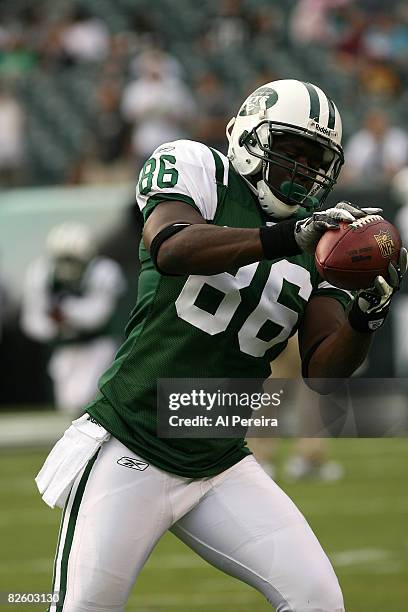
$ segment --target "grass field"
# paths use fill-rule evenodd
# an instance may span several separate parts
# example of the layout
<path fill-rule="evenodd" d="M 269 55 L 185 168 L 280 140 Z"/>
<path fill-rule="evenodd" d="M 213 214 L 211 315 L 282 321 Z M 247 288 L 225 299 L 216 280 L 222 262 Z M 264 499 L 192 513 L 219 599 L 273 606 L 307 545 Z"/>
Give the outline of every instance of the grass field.
<path fill-rule="evenodd" d="M 408 439 L 382 439 L 378 440 L 336 440 L 331 442 L 332 456 L 342 462 L 346 470 L 346 477 L 338 483 L 304 482 L 283 486 L 303 511 L 333 562 L 344 592 L 347 612 L 406 612 L 408 608 Z M 60 514 L 47 508 L 36 493 L 33 478 L 44 458 L 45 451 L 0 451 L 0 592 L 46 592 L 50 590 L 53 557 Z M 163 538 L 152 555 L 133 591 L 127 610 L 142 612 L 189 612 L 194 610 L 216 612 L 259 612 L 271 609 L 259 594 L 247 586 L 213 569 L 170 534 Z M 1 610 L 40 610 L 46 607 L 35 605 L 0 606 Z M 280 453 L 285 456 L 289 444 L 283 443 Z"/>

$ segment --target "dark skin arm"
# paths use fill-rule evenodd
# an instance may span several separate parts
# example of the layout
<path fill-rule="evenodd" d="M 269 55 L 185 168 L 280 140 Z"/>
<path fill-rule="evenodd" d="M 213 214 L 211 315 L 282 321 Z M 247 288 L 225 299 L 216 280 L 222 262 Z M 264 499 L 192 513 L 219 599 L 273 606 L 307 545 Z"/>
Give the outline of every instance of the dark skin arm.
<path fill-rule="evenodd" d="M 347 320 L 343 307 L 334 298 L 319 296 L 311 299 L 307 305 L 304 318 L 298 332 L 300 354 L 303 361 L 313 347 L 318 345 L 309 362 L 306 374 L 308 384 L 312 389 L 321 393 L 330 393 L 336 386 L 332 383 L 314 379 L 322 379 L 347 378 L 362 364 L 368 352 L 372 338 L 372 334 L 359 333 L 353 330 Z"/>
<path fill-rule="evenodd" d="M 221 227 L 207 224 L 203 217 L 191 206 L 182 202 L 167 202 L 157 205 L 146 222 L 143 233 L 143 238 L 146 248 L 149 249 L 151 242 L 156 234 L 165 227 L 175 223 L 184 222 L 193 224 L 165 241 L 160 248 L 157 262 L 160 269 L 170 274 L 195 274 L 213 275 L 234 269 L 263 259 L 263 252 L 258 229 Z"/>
<path fill-rule="evenodd" d="M 143 237 L 147 250 L 157 233 L 168 225 L 181 222 L 193 224 L 164 241 L 159 250 L 158 265 L 161 270 L 171 274 L 189 274 L 208 275 L 222 273 L 263 259 L 263 252 L 258 229 L 236 228 L 226 228 L 207 224 L 202 216 L 190 205 L 177 201 L 158 204 L 145 224 Z M 333 298 L 315 297 L 308 304 L 299 332 L 299 346 L 302 359 L 309 353 L 310 349 L 320 342 L 310 361 L 307 374 L 308 378 L 341 378 L 350 376 L 366 357 L 371 340 L 371 335 L 360 334 L 352 330 L 348 323 L 342 306 Z M 328 386 L 323 389 L 320 381 L 320 393 L 330 393 Z M 310 386 L 314 381 L 308 381 Z"/>

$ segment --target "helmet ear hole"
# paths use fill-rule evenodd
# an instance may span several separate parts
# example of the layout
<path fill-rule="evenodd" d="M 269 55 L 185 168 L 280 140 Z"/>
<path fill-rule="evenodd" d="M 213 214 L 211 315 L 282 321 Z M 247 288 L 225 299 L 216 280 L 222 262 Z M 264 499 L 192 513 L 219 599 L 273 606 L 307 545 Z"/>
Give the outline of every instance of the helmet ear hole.
<path fill-rule="evenodd" d="M 235 123 L 231 137 L 228 155 L 238 173 L 244 176 L 254 175 L 260 171 L 263 162 L 262 153 L 259 142 L 256 135 L 252 132 L 245 129 L 239 134 L 234 134 L 234 130 L 236 130 L 236 125 Z M 236 144 L 237 145 L 233 146 L 233 141 L 235 140 Z"/>
<path fill-rule="evenodd" d="M 236 117 L 232 117 L 228 123 L 226 127 L 226 134 L 228 142 L 231 143 L 232 133 L 233 129 L 236 119 Z"/>
<path fill-rule="evenodd" d="M 246 130 L 244 130 L 240 136 L 238 140 L 238 143 L 240 147 L 244 146 L 245 141 L 246 141 L 249 134 L 250 133 Z M 248 144 L 252 145 L 253 144 L 255 143 L 251 142 L 251 139 L 248 139 Z"/>

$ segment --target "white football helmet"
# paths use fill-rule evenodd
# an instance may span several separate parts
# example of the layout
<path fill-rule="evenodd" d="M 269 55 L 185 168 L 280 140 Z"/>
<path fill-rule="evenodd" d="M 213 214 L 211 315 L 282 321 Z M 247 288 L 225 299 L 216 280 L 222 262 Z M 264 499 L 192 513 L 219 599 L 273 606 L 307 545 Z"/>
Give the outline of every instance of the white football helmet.
<path fill-rule="evenodd" d="M 51 230 L 48 236 L 46 245 L 48 253 L 54 257 L 60 257 L 67 256 L 86 261 L 90 259 L 94 254 L 95 248 L 91 233 L 87 226 L 77 222 L 69 221 L 56 226 Z"/>
<path fill-rule="evenodd" d="M 77 222 L 65 222 L 54 227 L 50 232 L 47 238 L 46 245 L 47 252 L 53 262 L 55 279 L 63 283 L 67 283 L 76 282 L 80 279 L 87 264 L 94 256 L 96 252 L 96 245 L 91 233 L 87 226 Z"/>
<path fill-rule="evenodd" d="M 320 207 L 335 184 L 344 160 L 343 151 L 341 146 L 342 124 L 339 112 L 332 100 L 317 86 L 297 80 L 278 80 L 266 84 L 258 88 L 245 100 L 236 117 L 231 119 L 227 127 L 227 136 L 229 143 L 228 156 L 234 168 L 247 182 L 252 190 L 257 196 L 260 204 L 267 214 L 277 219 L 287 218 L 295 213 L 300 206 L 310 211 Z M 281 135 L 294 135 L 318 151 L 319 167 L 307 165 L 296 160 L 289 154 L 279 152 L 278 143 Z M 278 167 L 285 178 L 275 184 L 273 178 Z"/>

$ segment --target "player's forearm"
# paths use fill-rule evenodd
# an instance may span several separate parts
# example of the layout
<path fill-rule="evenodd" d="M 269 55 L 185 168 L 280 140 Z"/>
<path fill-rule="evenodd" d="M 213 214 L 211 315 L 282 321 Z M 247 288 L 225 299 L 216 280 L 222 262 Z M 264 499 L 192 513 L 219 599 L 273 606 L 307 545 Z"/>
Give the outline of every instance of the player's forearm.
<path fill-rule="evenodd" d="M 264 228 L 263 240 L 259 228 L 232 228 L 201 224 L 194 224 L 184 229 L 164 242 L 161 246 L 158 254 L 157 262 L 160 270 L 169 274 L 216 274 L 236 269 L 242 266 L 265 259 L 283 257 L 288 257 L 300 252 L 293 236 L 293 225 L 284 222 L 273 227 Z"/>
<path fill-rule="evenodd" d="M 263 252 L 258 229 L 240 229 L 198 224 L 189 227 L 165 242 L 160 248 L 157 262 L 160 269 L 169 274 L 216 274 L 242 266 L 263 259 Z"/>
<path fill-rule="evenodd" d="M 367 355 L 372 339 L 372 334 L 359 333 L 353 330 L 346 320 L 338 329 L 322 341 L 313 354 L 308 366 L 307 377 L 310 379 L 327 379 L 327 383 L 321 380 L 308 380 L 310 386 L 321 393 L 329 393 L 333 388 L 333 384 L 329 379 L 348 378 L 362 364 Z"/>

